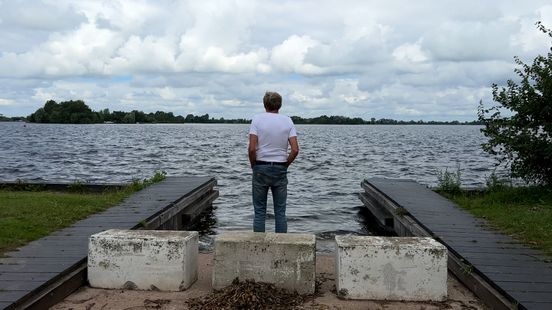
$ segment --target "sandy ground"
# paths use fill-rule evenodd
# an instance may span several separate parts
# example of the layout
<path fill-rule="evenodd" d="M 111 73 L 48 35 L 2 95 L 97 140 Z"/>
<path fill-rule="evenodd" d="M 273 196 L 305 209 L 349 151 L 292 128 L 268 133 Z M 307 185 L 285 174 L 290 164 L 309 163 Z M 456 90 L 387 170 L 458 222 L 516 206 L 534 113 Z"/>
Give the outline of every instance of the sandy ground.
<path fill-rule="evenodd" d="M 50 309 L 65 310 L 72 309 L 76 310 L 113 309 L 129 310 L 148 309 L 188 309 L 185 302 L 189 298 L 193 298 L 205 295 L 211 292 L 211 276 L 213 260 L 213 255 L 201 253 L 199 259 L 199 280 L 187 290 L 182 292 L 165 292 L 97 289 L 88 287 L 83 287 Z M 441 303 L 429 302 L 398 302 L 365 300 L 361 301 L 339 300 L 335 293 L 334 272 L 334 256 L 317 255 L 317 278 L 322 281 L 320 296 L 304 304 L 305 309 L 376 309 L 404 309 L 408 310 L 419 309 L 427 310 L 436 309 L 486 309 L 479 299 L 468 290 L 453 276 L 449 273 L 447 284 L 449 297 L 447 301 Z"/>

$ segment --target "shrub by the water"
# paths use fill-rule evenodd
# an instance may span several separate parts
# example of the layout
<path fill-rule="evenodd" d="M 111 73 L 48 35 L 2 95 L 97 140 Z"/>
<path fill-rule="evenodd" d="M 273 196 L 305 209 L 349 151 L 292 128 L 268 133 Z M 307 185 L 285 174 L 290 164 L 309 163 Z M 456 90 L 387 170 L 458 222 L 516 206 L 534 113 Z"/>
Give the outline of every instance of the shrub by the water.
<path fill-rule="evenodd" d="M 437 176 L 438 180 L 438 185 L 436 189 L 437 191 L 441 191 L 446 192 L 452 194 L 457 194 L 462 192 L 461 185 L 461 176 L 460 167 L 458 166 L 455 172 L 449 172 L 447 168 L 445 171 L 439 171 Z"/>
<path fill-rule="evenodd" d="M 154 175 L 151 178 L 147 178 L 142 180 L 138 179 L 134 179 L 131 185 L 130 185 L 133 190 L 136 191 L 140 190 L 150 185 L 163 181 L 166 177 L 167 173 L 164 171 L 155 171 Z"/>
<path fill-rule="evenodd" d="M 486 182 L 486 186 L 485 190 L 488 191 L 498 191 L 506 188 L 507 187 L 512 187 L 512 180 L 510 179 L 502 179 L 494 172 L 489 175 L 489 176 L 485 178 Z"/>
<path fill-rule="evenodd" d="M 509 165 L 513 177 L 519 177 L 528 182 L 548 185 L 552 185 L 552 46 L 546 56 L 538 55 L 530 66 L 524 63 L 516 56 L 515 61 L 519 67 L 514 70 L 521 80 L 519 85 L 512 80 L 508 80 L 506 88 L 499 89 L 497 84 L 492 85 L 493 100 L 498 104 L 486 109 L 481 102 L 478 111 L 478 118 L 484 125 L 482 133 L 490 139 L 483 145 L 483 149 L 493 155 L 497 155 L 500 163 Z M 552 31 L 546 28 L 540 22 L 536 24 L 540 31 L 552 38 Z"/>

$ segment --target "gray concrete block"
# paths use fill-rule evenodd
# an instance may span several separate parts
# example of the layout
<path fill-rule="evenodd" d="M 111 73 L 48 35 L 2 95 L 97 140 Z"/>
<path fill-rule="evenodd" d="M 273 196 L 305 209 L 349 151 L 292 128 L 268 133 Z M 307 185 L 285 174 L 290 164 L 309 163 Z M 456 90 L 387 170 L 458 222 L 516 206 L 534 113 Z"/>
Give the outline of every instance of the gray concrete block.
<path fill-rule="evenodd" d="M 252 279 L 259 282 L 273 283 L 278 287 L 304 294 L 314 293 L 315 289 L 316 254 L 316 243 L 315 236 L 311 234 L 287 234 L 240 232 L 229 232 L 219 235 L 215 240 L 215 250 L 213 274 L 213 289 L 220 289 L 231 284 L 236 277 L 241 280 Z"/>
<path fill-rule="evenodd" d="M 191 286 L 197 279 L 198 233 L 194 231 L 129 230 L 120 230 L 112 229 L 91 236 L 89 240 L 88 269 L 88 275 L 90 286 L 100 288 L 175 291 L 184 290 Z"/>
<path fill-rule="evenodd" d="M 447 263 L 448 253 L 446 247 L 431 238 L 407 237 L 336 236 L 337 249 L 336 254 L 336 287 L 338 295 L 347 299 L 405 300 L 420 301 L 442 301 L 447 299 Z"/>

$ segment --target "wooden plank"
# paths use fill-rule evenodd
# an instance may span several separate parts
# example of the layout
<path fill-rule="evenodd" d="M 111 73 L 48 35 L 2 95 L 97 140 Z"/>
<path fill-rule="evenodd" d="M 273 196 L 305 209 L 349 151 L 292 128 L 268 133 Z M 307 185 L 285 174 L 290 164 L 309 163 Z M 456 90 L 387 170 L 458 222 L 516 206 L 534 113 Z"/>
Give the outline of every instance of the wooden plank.
<path fill-rule="evenodd" d="M 121 221 L 121 220 L 125 222 L 130 220 L 131 219 L 141 219 L 141 217 L 145 216 L 149 216 L 152 214 L 148 211 L 149 212 L 143 211 L 145 212 L 129 212 L 107 213 L 103 213 L 92 215 L 87 219 L 87 221 L 110 220 L 114 221 L 118 220 Z"/>
<path fill-rule="evenodd" d="M 200 198 L 207 193 L 212 190 L 212 187 L 216 185 L 216 180 L 212 179 L 206 183 L 206 186 L 198 189 L 193 191 L 193 193 L 186 196 L 181 199 L 172 206 L 168 207 L 161 211 L 153 215 L 145 221 L 147 222 L 146 228 L 154 227 L 158 227 L 160 226 L 171 218 L 181 213 L 183 209 L 190 205 L 194 201 Z"/>
<path fill-rule="evenodd" d="M 29 291 L 38 288 L 43 285 L 44 285 L 45 281 L 18 281 L 15 280 L 11 281 L 2 281 L 0 284 L 0 291 L 19 291 L 17 290 Z"/>
<path fill-rule="evenodd" d="M 481 241 L 475 240 L 475 241 L 467 239 L 452 239 L 442 238 L 437 236 L 435 237 L 441 240 L 445 240 L 448 245 L 453 248 L 463 249 L 478 248 L 484 248 L 495 247 L 498 249 L 502 249 L 502 253 L 507 253 L 511 249 L 523 249 L 522 245 L 518 243 L 502 243 Z"/>
<path fill-rule="evenodd" d="M 499 271 L 493 270 L 486 270 L 485 273 L 487 275 L 497 282 L 524 282 L 545 283 L 552 283 L 552 278 L 546 276 L 540 275 L 536 275 L 531 272 L 528 273 L 518 268 L 508 272 Z"/>
<path fill-rule="evenodd" d="M 494 245 L 492 246 L 479 246 L 475 247 L 470 245 L 471 246 L 465 246 L 455 245 L 455 249 L 462 252 L 467 254 L 472 253 L 482 253 L 497 254 L 504 253 L 504 250 L 506 250 L 510 253 L 515 254 L 523 254 L 530 255 L 542 260 L 549 260 L 550 258 L 544 255 L 539 251 L 531 249 L 524 249 L 520 247 L 498 247 Z"/>
<path fill-rule="evenodd" d="M 503 292 L 500 292 L 482 277 L 478 274 L 470 271 L 469 266 L 460 260 L 456 255 L 449 253 L 448 260 L 448 269 L 467 287 L 487 305 L 493 309 L 500 309 L 502 310 L 513 309 L 512 302 Z"/>
<path fill-rule="evenodd" d="M 550 304 L 548 303 L 529 302 L 524 302 L 522 306 L 526 309 L 537 310 L 550 310 Z"/>
<path fill-rule="evenodd" d="M 359 197 L 365 207 L 372 213 L 382 226 L 393 227 L 393 217 L 386 209 L 378 207 L 376 201 L 370 196 L 363 192 L 359 193 Z"/>
<path fill-rule="evenodd" d="M 215 199 L 218 198 L 219 194 L 218 190 L 216 190 L 211 192 L 201 200 L 181 212 L 182 220 L 184 225 L 188 226 L 199 217 L 201 213 L 205 210 L 205 208 L 212 204 Z"/>
<path fill-rule="evenodd" d="M 130 221 L 111 221 L 107 222 L 103 221 L 92 222 L 87 222 L 75 224 L 74 227 L 95 227 L 102 230 L 107 229 L 124 229 L 134 224 L 135 224 L 135 222 L 128 220 Z"/>
<path fill-rule="evenodd" d="M 30 243 L 26 248 L 41 248 L 45 247 L 52 248 L 63 246 L 67 247 L 71 246 L 86 246 L 88 242 L 87 238 L 83 236 L 73 235 L 69 236 L 65 236 L 63 239 L 58 237 L 54 239 L 46 237 Z M 64 244 L 60 244 L 61 241 Z"/>
<path fill-rule="evenodd" d="M 83 252 L 78 252 L 61 249 L 61 250 L 54 249 L 54 250 L 43 251 L 43 252 L 34 251 L 31 253 L 24 251 L 10 252 L 8 257 L 27 258 L 54 258 L 63 256 L 65 258 L 70 258 L 78 260 L 83 258 Z"/>
<path fill-rule="evenodd" d="M 93 227 L 69 227 L 55 232 L 50 235 L 53 236 L 67 236 L 76 235 L 80 233 L 88 234 L 90 235 L 104 230 Z"/>
<path fill-rule="evenodd" d="M 55 272 L 49 273 L 34 273 L 24 272 L 21 272 L 17 273 L 0 273 L 0 282 L 7 281 L 18 281 L 16 280 L 25 281 L 46 281 L 58 275 L 59 274 Z"/>
<path fill-rule="evenodd" d="M 20 308 L 27 309 L 37 309 L 35 310 L 47 309 L 56 304 L 75 291 L 80 287 L 86 284 L 87 280 L 86 264 L 82 264 L 80 267 L 65 275 L 54 282 L 46 286 L 34 294 L 32 294 L 26 299 L 18 302 Z"/>
<path fill-rule="evenodd" d="M 487 251 L 476 251 L 480 248 L 476 247 L 474 247 L 467 249 L 467 248 L 460 252 L 467 257 L 472 257 L 475 259 L 480 258 L 484 258 L 489 260 L 500 261 L 514 261 L 531 262 L 535 262 L 541 267 L 550 269 L 552 267 L 547 264 L 547 259 L 542 255 L 537 255 L 532 252 L 526 253 L 521 251 L 521 249 L 506 249 L 496 250 L 496 252 L 490 253 Z M 488 249 L 487 247 L 482 249 Z"/>
<path fill-rule="evenodd" d="M 551 277 L 548 274 L 540 272 L 539 274 L 539 269 L 534 267 L 526 268 L 520 268 L 517 266 L 502 266 L 502 268 L 496 268 L 496 266 L 477 266 L 477 268 L 486 274 L 492 275 L 497 278 L 497 281 L 501 281 L 500 280 L 497 275 L 512 275 L 518 277 L 518 280 L 522 282 L 550 282 Z"/>
<path fill-rule="evenodd" d="M 488 258 L 483 255 L 486 253 L 476 253 L 479 254 L 484 254 L 481 256 L 477 256 L 465 255 L 462 253 L 464 258 L 475 266 L 481 267 L 485 266 L 522 268 L 524 270 L 528 270 L 533 269 L 549 275 L 552 270 L 550 267 L 544 266 L 542 262 L 534 259 L 528 260 L 517 260 L 514 258 L 506 257 L 502 259 L 494 259 Z"/>
<path fill-rule="evenodd" d="M 520 305 L 526 302 L 535 302 L 552 304 L 552 295 L 549 291 L 545 292 L 528 292 L 512 291 L 512 295 L 513 295 L 520 301 Z"/>
<path fill-rule="evenodd" d="M 4 301 L 0 301 L 0 309 L 7 309 L 9 305 L 10 307 L 11 303 L 11 302 Z"/>
<path fill-rule="evenodd" d="M 69 263 L 47 264 L 23 264 L 1 265 L 0 268 L 0 273 L 4 274 L 5 273 L 18 273 L 23 272 L 44 273 L 61 272 L 75 264 L 70 262 Z"/>
<path fill-rule="evenodd" d="M 74 260 L 69 258 L 62 257 L 50 258 L 21 258 L 7 257 L 3 257 L 5 258 L 0 258 L 0 265 L 21 264 L 29 264 L 27 265 L 36 264 L 42 264 L 46 265 L 53 264 L 59 264 L 60 260 L 62 262 L 74 262 Z"/>
<path fill-rule="evenodd" d="M 84 242 L 80 242 L 78 243 L 68 243 L 66 247 L 61 247 L 64 245 L 53 246 L 52 243 L 39 244 L 35 244 L 27 246 L 22 247 L 15 253 L 18 254 L 23 254 L 23 253 L 31 255 L 37 253 L 35 254 L 44 253 L 60 253 L 58 254 L 67 253 L 83 253 L 83 250 L 86 255 L 88 243 Z"/>
<path fill-rule="evenodd" d="M 539 283 L 531 282 L 509 281 L 497 281 L 498 284 L 503 288 L 510 291 L 527 292 L 534 292 L 549 293 L 552 289 L 552 283 Z"/>
<path fill-rule="evenodd" d="M 0 291 L 0 302 L 13 302 L 13 301 L 21 298 L 27 294 L 29 292 L 27 291 L 23 291 L 20 290 L 16 291 Z"/>
<path fill-rule="evenodd" d="M 481 229 L 482 228 L 473 228 L 470 230 L 461 231 L 451 230 L 431 230 L 435 233 L 440 235 L 444 237 L 457 237 L 461 238 L 463 237 L 467 238 L 468 237 L 472 238 L 476 237 L 478 239 L 484 238 L 485 239 L 492 238 L 494 239 L 513 240 L 513 238 L 509 236 L 495 232 Z"/>

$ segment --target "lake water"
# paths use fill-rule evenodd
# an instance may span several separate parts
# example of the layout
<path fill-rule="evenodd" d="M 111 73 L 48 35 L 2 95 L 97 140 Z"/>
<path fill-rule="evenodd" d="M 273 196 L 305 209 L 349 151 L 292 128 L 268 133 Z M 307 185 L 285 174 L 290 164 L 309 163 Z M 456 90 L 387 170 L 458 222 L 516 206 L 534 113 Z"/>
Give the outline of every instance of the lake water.
<path fill-rule="evenodd" d="M 0 123 L 0 181 L 53 181 L 127 182 L 135 178 L 151 177 L 157 169 L 165 171 L 170 175 L 205 175 L 217 177 L 220 194 L 214 205 L 215 209 L 211 227 L 213 231 L 252 229 L 252 207 L 250 193 L 250 170 L 247 155 L 248 125 L 200 124 L 118 125 L 114 124 L 80 125 Z M 480 126 L 418 125 L 365 125 L 361 126 L 297 125 L 301 153 L 289 170 L 288 205 L 288 226 L 290 232 L 313 232 L 323 239 L 342 233 L 368 233 L 371 229 L 362 215 L 357 193 L 361 190 L 360 183 L 364 178 L 380 177 L 413 179 L 429 186 L 436 186 L 438 171 L 446 169 L 455 171 L 460 164 L 463 186 L 483 186 L 486 178 L 494 169 L 495 160 L 482 151 L 480 146 L 485 139 L 480 132 Z M 266 230 L 273 230 L 273 217 L 269 215 Z"/>

